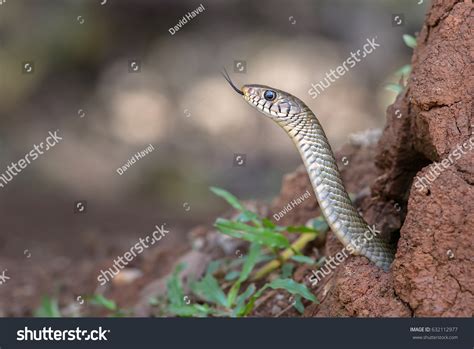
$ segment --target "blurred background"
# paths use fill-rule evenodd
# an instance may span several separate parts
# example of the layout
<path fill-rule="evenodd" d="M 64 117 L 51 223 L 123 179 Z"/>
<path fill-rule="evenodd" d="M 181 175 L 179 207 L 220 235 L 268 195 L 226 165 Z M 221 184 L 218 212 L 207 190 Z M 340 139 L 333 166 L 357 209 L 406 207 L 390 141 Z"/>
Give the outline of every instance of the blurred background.
<path fill-rule="evenodd" d="M 253 1 L 204 1 L 204 10 L 173 35 L 169 31 L 187 13 L 201 5 L 199 1 L 139 1 L 111 0 L 65 1 L 1 0 L 0 11 L 0 172 L 4 172 L 12 161 L 16 162 L 47 137 L 49 131 L 59 130 L 62 141 L 27 167 L 0 191 L 0 272 L 8 268 L 11 278 L 8 282 L 18 286 L 13 293 L 7 289 L 8 283 L 0 286 L 0 315 L 25 313 L 22 309 L 5 310 L 9 297 L 33 297 L 41 293 L 58 291 L 64 275 L 77 271 L 78 263 L 89 263 L 91 269 L 98 259 L 119 255 L 129 243 L 152 232 L 155 224 L 166 223 L 173 233 L 166 243 L 185 243 L 183 234 L 196 224 L 211 224 L 215 216 L 224 210 L 224 204 L 209 191 L 209 186 L 223 187 L 243 199 L 255 198 L 268 201 L 279 192 L 282 175 L 294 170 L 301 162 L 298 152 L 281 129 L 249 106 L 232 91 L 219 72 L 225 66 L 236 84 L 260 83 L 285 90 L 304 100 L 320 119 L 334 149 L 347 142 L 350 133 L 384 126 L 386 108 L 396 95 L 383 87 L 386 83 L 399 81 L 393 72 L 410 61 L 411 49 L 403 45 L 402 34 L 414 34 L 420 29 L 427 6 L 423 1 L 351 1 L 347 0 Z M 314 100 L 307 94 L 310 87 L 366 43 L 366 39 L 376 37 L 380 46 Z M 150 143 L 156 149 L 120 175 L 115 171 Z M 38 273 L 57 276 L 39 290 L 31 282 Z M 79 214 L 75 208 L 76 201 L 84 201 L 85 212 Z M 238 166 L 234 154 L 245 154 L 245 164 Z M 401 24 L 394 23 L 394 15 L 401 15 Z"/>

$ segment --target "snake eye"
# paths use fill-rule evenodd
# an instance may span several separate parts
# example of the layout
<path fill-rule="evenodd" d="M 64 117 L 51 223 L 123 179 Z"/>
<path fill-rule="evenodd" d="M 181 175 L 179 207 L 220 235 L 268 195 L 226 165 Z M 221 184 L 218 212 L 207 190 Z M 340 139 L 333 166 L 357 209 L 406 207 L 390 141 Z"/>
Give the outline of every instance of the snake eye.
<path fill-rule="evenodd" d="M 276 92 L 272 90 L 266 90 L 264 93 L 264 98 L 268 101 L 273 101 L 276 97 Z"/>

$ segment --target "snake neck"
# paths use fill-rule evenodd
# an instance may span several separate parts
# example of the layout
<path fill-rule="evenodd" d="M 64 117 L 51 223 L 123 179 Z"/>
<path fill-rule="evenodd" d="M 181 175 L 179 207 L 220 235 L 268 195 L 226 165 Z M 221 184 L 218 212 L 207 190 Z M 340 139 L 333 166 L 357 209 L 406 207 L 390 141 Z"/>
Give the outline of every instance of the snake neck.
<path fill-rule="evenodd" d="M 359 241 L 369 232 L 374 231 L 368 225 L 355 208 L 344 186 L 333 152 L 323 129 L 319 121 L 309 108 L 305 107 L 302 112 L 277 122 L 288 133 L 297 147 L 301 155 L 322 213 L 331 229 L 344 246 L 351 250 L 351 253 L 363 255 L 380 267 L 387 270 L 393 260 L 393 250 L 378 236 L 372 236 L 369 242 L 360 245 Z"/>
<path fill-rule="evenodd" d="M 352 242 L 348 234 L 352 226 L 356 226 L 361 229 L 367 229 L 367 224 L 354 207 L 346 190 L 342 181 L 333 152 L 323 129 L 319 121 L 311 110 L 308 109 L 302 113 L 298 114 L 294 120 L 288 120 L 280 124 L 290 136 L 299 151 L 310 179 L 313 189 L 322 212 L 332 230 L 345 246 Z"/>

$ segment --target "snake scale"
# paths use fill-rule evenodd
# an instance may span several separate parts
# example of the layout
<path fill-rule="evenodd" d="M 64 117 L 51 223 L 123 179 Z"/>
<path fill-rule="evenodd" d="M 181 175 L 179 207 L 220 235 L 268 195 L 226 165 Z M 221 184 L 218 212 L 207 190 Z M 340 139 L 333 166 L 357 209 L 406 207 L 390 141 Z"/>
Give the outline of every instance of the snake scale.
<path fill-rule="evenodd" d="M 344 246 L 353 254 L 365 256 L 376 265 L 384 270 L 388 270 L 394 258 L 394 249 L 372 230 L 355 208 L 345 188 L 332 150 L 321 124 L 313 112 L 299 99 L 287 92 L 263 85 L 244 85 L 240 90 L 235 86 L 226 72 L 224 76 L 234 90 L 241 95 L 248 103 L 273 120 L 286 131 L 295 144 L 302 158 L 322 213 L 331 229 Z"/>

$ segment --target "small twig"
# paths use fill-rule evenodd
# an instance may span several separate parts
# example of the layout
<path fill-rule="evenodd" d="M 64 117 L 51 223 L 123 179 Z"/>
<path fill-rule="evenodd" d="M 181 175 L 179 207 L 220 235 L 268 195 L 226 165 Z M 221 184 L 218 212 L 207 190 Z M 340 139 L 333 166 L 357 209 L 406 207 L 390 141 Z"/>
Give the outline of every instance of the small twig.
<path fill-rule="evenodd" d="M 264 296 L 259 298 L 255 303 L 255 305 L 252 311 L 254 311 L 267 301 L 267 300 L 275 295 L 278 291 L 276 290 L 271 290 L 271 291 L 266 293 Z"/>
<path fill-rule="evenodd" d="M 289 305 L 284 309 L 281 311 L 276 315 L 273 317 L 279 317 L 285 313 L 295 305 L 291 304 Z"/>
<path fill-rule="evenodd" d="M 286 261 L 292 257 L 297 252 L 301 251 L 309 242 L 313 240 L 317 237 L 318 233 L 303 233 L 299 238 L 292 243 L 290 247 L 286 249 L 280 254 L 278 259 L 275 259 L 269 262 L 256 271 L 251 277 L 252 282 L 260 279 L 267 275 L 282 265 Z"/>

